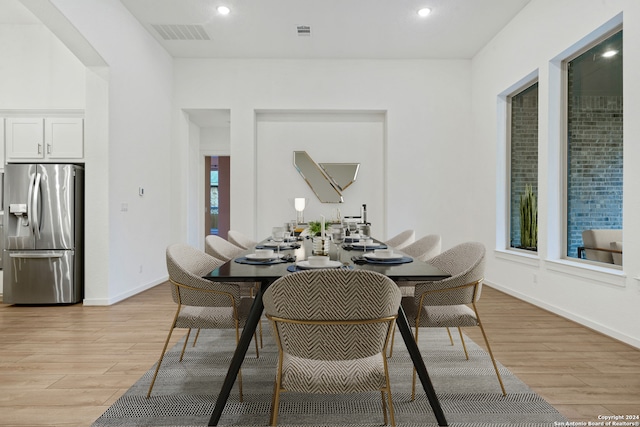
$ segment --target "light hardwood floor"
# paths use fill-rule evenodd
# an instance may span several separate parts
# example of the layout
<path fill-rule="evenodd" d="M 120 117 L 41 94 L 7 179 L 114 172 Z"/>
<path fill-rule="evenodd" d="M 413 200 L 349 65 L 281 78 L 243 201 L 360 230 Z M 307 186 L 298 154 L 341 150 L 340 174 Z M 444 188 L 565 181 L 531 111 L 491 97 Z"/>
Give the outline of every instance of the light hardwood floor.
<path fill-rule="evenodd" d="M 168 284 L 163 284 L 110 307 L 58 306 L 33 307 L 0 305 L 0 426 L 89 426 L 155 362 L 159 355 L 175 306 L 171 299 Z M 497 359 L 572 421 L 598 421 L 598 415 L 640 415 L 640 350 L 636 349 L 485 286 L 478 306 Z M 466 328 L 465 333 L 479 344 L 483 343 L 479 328 Z M 178 329 L 172 341 L 178 341 L 184 334 Z"/>

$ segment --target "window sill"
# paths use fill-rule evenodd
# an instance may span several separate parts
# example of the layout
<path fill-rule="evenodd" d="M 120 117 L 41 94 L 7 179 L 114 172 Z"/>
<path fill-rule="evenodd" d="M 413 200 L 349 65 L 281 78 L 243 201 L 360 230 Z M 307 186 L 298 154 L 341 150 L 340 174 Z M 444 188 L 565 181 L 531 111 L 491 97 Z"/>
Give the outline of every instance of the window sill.
<path fill-rule="evenodd" d="M 626 282 L 627 276 L 622 269 L 605 267 L 586 263 L 572 261 L 565 259 L 558 259 L 556 260 L 546 260 L 546 265 L 548 270 L 567 274 L 603 283 L 620 287 L 626 287 Z"/>
<path fill-rule="evenodd" d="M 513 250 L 502 250 L 496 249 L 494 252 L 497 259 L 501 259 L 504 260 L 536 267 L 540 267 L 540 259 L 537 252 L 533 252 L 529 251 L 512 249 Z"/>

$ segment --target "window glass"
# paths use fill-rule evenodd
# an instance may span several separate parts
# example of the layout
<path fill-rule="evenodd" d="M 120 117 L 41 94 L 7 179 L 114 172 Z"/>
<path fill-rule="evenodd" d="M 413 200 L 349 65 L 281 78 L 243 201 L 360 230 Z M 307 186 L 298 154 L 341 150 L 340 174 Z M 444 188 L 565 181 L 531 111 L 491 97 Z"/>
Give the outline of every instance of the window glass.
<path fill-rule="evenodd" d="M 567 142 L 566 211 L 567 258 L 586 258 L 590 260 L 614 264 L 620 263 L 617 251 L 622 249 L 622 233 L 596 233 L 596 242 L 587 235 L 583 242 L 583 231 L 622 229 L 623 179 L 623 152 L 622 31 L 619 31 L 573 59 L 567 62 Z M 595 246 L 599 249 L 586 251 L 582 249 Z"/>
<path fill-rule="evenodd" d="M 538 172 L 538 83 L 536 82 L 518 93 L 510 97 L 510 152 L 511 156 L 510 165 L 510 246 L 533 251 L 537 250 L 537 186 Z"/>

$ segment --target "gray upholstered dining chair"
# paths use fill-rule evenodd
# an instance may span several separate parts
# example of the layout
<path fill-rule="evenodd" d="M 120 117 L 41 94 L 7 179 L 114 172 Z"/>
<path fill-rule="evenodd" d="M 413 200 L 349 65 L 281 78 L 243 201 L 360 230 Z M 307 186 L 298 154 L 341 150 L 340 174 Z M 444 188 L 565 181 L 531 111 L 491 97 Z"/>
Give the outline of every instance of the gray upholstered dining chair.
<path fill-rule="evenodd" d="M 384 243 L 391 247 L 395 249 L 401 250 L 408 245 L 415 241 L 415 231 L 411 229 L 408 229 L 403 231 L 392 237 L 386 241 Z"/>
<path fill-rule="evenodd" d="M 441 253 L 441 235 L 430 234 L 423 237 L 404 247 L 403 252 L 420 261 L 426 261 Z M 397 282 L 403 296 L 414 296 L 415 282 L 407 281 L 401 282 Z M 395 338 L 395 331 L 393 332 L 389 353 L 389 357 L 392 357 Z M 447 329 L 452 346 L 454 344 L 453 339 L 448 328 Z"/>
<path fill-rule="evenodd" d="M 247 236 L 240 232 L 236 230 L 229 230 L 227 235 L 228 241 L 235 245 L 244 249 L 248 249 L 253 247 L 258 243 Z"/>
<path fill-rule="evenodd" d="M 483 244 L 478 242 L 467 242 L 458 245 L 430 259 L 428 263 L 450 274 L 451 277 L 438 281 L 416 283 L 414 297 L 403 297 L 402 303 L 409 325 L 415 328 L 415 340 L 418 341 L 419 329 L 423 327 L 454 327 L 458 328 L 465 355 L 468 361 L 469 356 L 465 345 L 461 327 L 475 326 L 480 327 L 489 354 L 503 394 L 507 395 L 484 328 L 479 316 L 476 304 L 480 297 L 485 265 L 485 248 Z M 412 401 L 415 397 L 415 388 L 416 374 L 414 369 L 413 378 Z"/>
<path fill-rule="evenodd" d="M 426 261 L 441 253 L 441 235 L 431 234 L 425 236 L 406 246 L 401 250 L 412 257 L 421 261 Z"/>
<path fill-rule="evenodd" d="M 279 352 L 277 370 L 271 412 L 271 424 L 276 426 L 281 392 L 290 391 L 303 393 L 338 394 L 372 391 L 381 392 L 384 423 L 388 423 L 387 411 L 392 425 L 396 425 L 388 371 L 387 360 L 384 356 L 397 315 L 401 298 L 401 294 L 394 282 L 384 275 L 372 271 L 339 269 L 306 271 L 289 274 L 278 279 L 266 290 L 263 298 L 266 316 L 271 321 Z"/>
<path fill-rule="evenodd" d="M 209 235 L 205 237 L 205 252 L 210 255 L 225 262 L 229 261 L 245 250 L 217 235 Z M 243 295 L 248 292 L 250 296 L 253 296 L 260 284 L 255 282 L 239 282 L 238 284 L 244 292 Z M 259 324 L 260 347 L 263 347 L 262 323 Z M 194 339 L 193 346 L 196 344 L 200 331 L 199 329 Z"/>
<path fill-rule="evenodd" d="M 174 328 L 184 328 L 188 330 L 179 360 L 182 361 L 191 329 L 234 329 L 237 343 L 240 337 L 240 329 L 244 326 L 254 298 L 246 297 L 241 297 L 240 287 L 237 283 L 212 282 L 201 277 L 219 266 L 224 262 L 186 244 L 172 244 L 166 250 L 166 260 L 173 300 L 177 305 L 177 310 L 174 317 L 147 394 L 147 398 L 151 395 L 159 370 L 167 349 Z M 239 384 L 240 399 L 242 402 L 242 380 L 240 372 L 238 376 Z M 256 338 L 256 353 L 258 356 L 258 347 Z"/>
<path fill-rule="evenodd" d="M 230 260 L 235 257 L 244 250 L 244 249 L 232 243 L 217 235 L 209 235 L 205 237 L 205 252 L 210 255 L 225 262 Z"/>

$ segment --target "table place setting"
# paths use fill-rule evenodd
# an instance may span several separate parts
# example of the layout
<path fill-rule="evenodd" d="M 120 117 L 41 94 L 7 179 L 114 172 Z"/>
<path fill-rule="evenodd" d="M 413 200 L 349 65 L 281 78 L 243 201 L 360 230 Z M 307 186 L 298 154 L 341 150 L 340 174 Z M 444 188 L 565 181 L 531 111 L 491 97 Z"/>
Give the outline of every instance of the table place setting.
<path fill-rule="evenodd" d="M 350 259 L 357 264 L 365 264 L 369 263 L 374 264 L 401 264 L 413 262 L 413 258 L 399 253 L 394 253 L 393 249 L 375 249 L 374 251 L 365 253 L 361 256 L 354 256 Z"/>
<path fill-rule="evenodd" d="M 271 241 L 267 241 L 263 243 L 259 244 L 254 247 L 257 249 L 274 249 L 279 247 L 282 250 L 297 249 L 301 247 L 300 243 L 298 243 L 296 239 L 292 241 L 277 242 Z"/>
<path fill-rule="evenodd" d="M 293 265 L 288 267 L 286 271 L 293 272 L 305 270 L 322 269 L 351 268 L 345 265 L 340 261 L 335 260 L 331 260 L 328 256 L 309 256 L 307 260 L 300 261 Z"/>
<path fill-rule="evenodd" d="M 360 239 L 357 241 L 347 242 L 340 247 L 346 250 L 360 250 L 365 251 L 368 249 L 388 249 L 387 245 L 381 242 L 377 242 L 370 238 L 366 239 Z"/>
<path fill-rule="evenodd" d="M 262 265 L 266 265 L 290 262 L 295 262 L 297 258 L 293 255 L 276 253 L 271 249 L 257 249 L 254 253 L 245 255 L 245 256 L 237 258 L 234 261 L 241 264 Z"/>

